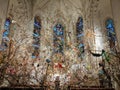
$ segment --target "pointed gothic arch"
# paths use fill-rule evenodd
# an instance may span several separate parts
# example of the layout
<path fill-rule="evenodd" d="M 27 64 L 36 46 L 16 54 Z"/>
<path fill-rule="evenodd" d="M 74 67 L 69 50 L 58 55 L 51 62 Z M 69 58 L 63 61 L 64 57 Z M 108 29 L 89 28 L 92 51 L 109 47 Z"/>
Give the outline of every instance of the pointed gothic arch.
<path fill-rule="evenodd" d="M 11 19 L 9 18 L 7 18 L 4 24 L 4 28 L 2 36 L 2 41 L 1 45 L 5 48 L 9 47 L 8 46 L 9 38 L 10 31 Z"/>
<path fill-rule="evenodd" d="M 76 32 L 77 42 L 77 46 L 79 50 L 78 57 L 81 57 L 83 55 L 84 51 L 84 41 L 83 43 L 84 39 L 83 41 L 84 36 L 83 25 L 83 18 L 81 17 L 79 17 L 77 22 L 76 25 Z"/>
<path fill-rule="evenodd" d="M 36 58 L 40 56 L 39 55 L 40 41 L 41 29 L 41 20 L 39 16 L 35 16 L 34 19 L 34 24 L 33 37 L 33 46 L 34 50 L 32 54 L 32 58 Z"/>

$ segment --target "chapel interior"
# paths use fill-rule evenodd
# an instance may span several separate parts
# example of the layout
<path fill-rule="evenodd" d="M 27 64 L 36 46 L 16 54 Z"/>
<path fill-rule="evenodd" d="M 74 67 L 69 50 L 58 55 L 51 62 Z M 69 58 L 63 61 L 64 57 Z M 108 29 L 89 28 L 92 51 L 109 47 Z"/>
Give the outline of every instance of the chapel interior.
<path fill-rule="evenodd" d="M 11 90 L 17 90 L 15 89 L 24 90 L 120 90 L 120 28 L 120 0 L 0 0 L 0 90 L 4 89 Z"/>

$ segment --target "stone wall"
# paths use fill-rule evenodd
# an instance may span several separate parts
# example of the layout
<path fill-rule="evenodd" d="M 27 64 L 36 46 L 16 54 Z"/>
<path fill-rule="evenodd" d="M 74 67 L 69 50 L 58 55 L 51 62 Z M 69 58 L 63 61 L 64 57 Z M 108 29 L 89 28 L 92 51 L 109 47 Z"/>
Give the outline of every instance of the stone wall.
<path fill-rule="evenodd" d="M 1 44 L 2 36 L 2 32 L 4 28 L 4 24 L 7 14 L 8 7 L 9 5 L 8 6 L 9 0 L 0 0 L 0 13 L 1 11 L 0 18 L 0 42 Z"/>
<path fill-rule="evenodd" d="M 120 19 L 119 15 L 120 17 L 120 12 L 118 12 L 120 8 L 120 1 L 118 0 L 111 0 L 111 6 L 113 18 L 114 19 L 115 29 L 117 37 L 119 48 L 120 46 L 120 39 L 119 39 L 120 37 L 119 32 L 120 34 L 120 29 L 119 31 L 120 27 Z"/>
<path fill-rule="evenodd" d="M 120 8 L 120 1 L 118 0 L 111 0 L 111 5 L 112 13 L 114 21 L 115 26 L 115 30 L 117 37 L 116 35 L 117 39 L 118 45 L 118 50 L 119 52 L 120 42 L 120 34 L 119 36 L 120 32 L 120 19 L 119 15 L 120 17 L 120 12 L 118 12 Z M 115 86 L 116 90 L 119 90 L 120 89 L 120 85 L 119 87 L 118 83 L 115 82 Z"/>

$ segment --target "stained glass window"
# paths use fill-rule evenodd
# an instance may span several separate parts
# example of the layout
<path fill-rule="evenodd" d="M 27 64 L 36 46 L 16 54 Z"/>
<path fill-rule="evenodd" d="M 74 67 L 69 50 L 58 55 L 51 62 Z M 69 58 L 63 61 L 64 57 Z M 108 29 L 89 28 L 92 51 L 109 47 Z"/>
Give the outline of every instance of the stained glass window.
<path fill-rule="evenodd" d="M 53 29 L 54 33 L 54 39 L 53 37 L 54 47 L 54 52 L 57 53 L 62 53 L 63 55 L 64 42 L 64 29 L 62 25 L 60 24 L 56 24 Z"/>
<path fill-rule="evenodd" d="M 2 45 L 4 48 L 4 49 L 8 47 L 9 36 L 10 30 L 10 26 L 11 22 L 10 18 L 7 18 L 5 22 L 4 27 L 2 38 Z"/>
<path fill-rule="evenodd" d="M 83 18 L 79 17 L 76 25 L 76 30 L 77 42 L 77 46 L 79 50 L 78 56 L 81 57 L 84 52 L 84 45 L 83 40 L 84 42 L 83 38 L 84 34 L 83 29 Z"/>
<path fill-rule="evenodd" d="M 115 31 L 114 24 L 112 19 L 108 19 L 106 22 L 107 35 L 108 37 L 110 48 L 112 50 L 116 49 L 115 48 L 116 36 Z"/>
<path fill-rule="evenodd" d="M 34 20 L 34 24 L 33 37 L 33 46 L 34 50 L 32 54 L 32 58 L 36 58 L 39 57 L 39 53 L 40 43 L 40 37 L 41 25 L 40 18 L 39 17 L 35 17 Z"/>

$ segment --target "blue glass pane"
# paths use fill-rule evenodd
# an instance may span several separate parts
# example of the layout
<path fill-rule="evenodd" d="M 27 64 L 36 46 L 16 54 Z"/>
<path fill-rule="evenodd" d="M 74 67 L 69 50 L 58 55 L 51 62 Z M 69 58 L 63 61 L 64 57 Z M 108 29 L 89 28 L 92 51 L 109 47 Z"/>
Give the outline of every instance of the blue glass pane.
<path fill-rule="evenodd" d="M 34 23 L 34 27 L 37 28 L 41 28 L 41 27 L 38 23 Z"/>
<path fill-rule="evenodd" d="M 104 74 L 104 71 L 103 70 L 99 70 L 99 74 L 102 75 Z"/>
<path fill-rule="evenodd" d="M 83 31 L 83 20 L 80 16 L 77 23 L 77 30 L 79 31 Z"/>
<path fill-rule="evenodd" d="M 3 37 L 6 37 L 10 34 L 8 33 L 10 32 L 6 31 L 4 32 L 3 33 Z"/>
<path fill-rule="evenodd" d="M 32 56 L 33 59 L 37 58 L 35 57 L 37 56 Z"/>
<path fill-rule="evenodd" d="M 2 37 L 3 40 L 10 41 L 9 38 L 5 36 L 6 37 Z"/>
<path fill-rule="evenodd" d="M 8 26 L 4 26 L 5 31 L 6 30 L 9 30 L 11 28 Z"/>
<path fill-rule="evenodd" d="M 5 23 L 5 26 L 10 26 L 10 22 L 11 23 L 9 19 L 7 19 Z"/>
<path fill-rule="evenodd" d="M 37 33 L 35 34 L 34 32 L 33 35 L 34 37 L 38 37 L 41 36 Z"/>
<path fill-rule="evenodd" d="M 85 35 L 82 33 L 80 35 L 79 33 L 77 37 L 79 38 Z"/>
<path fill-rule="evenodd" d="M 38 21 L 35 17 L 34 24 L 34 28 L 38 28 L 40 30 L 41 29 L 41 25 L 39 21 L 38 23 Z"/>
<path fill-rule="evenodd" d="M 85 46 L 84 45 L 83 43 L 82 43 L 80 43 L 78 47 L 80 48 Z"/>
<path fill-rule="evenodd" d="M 33 44 L 33 47 L 39 48 L 39 45 L 37 44 Z"/>
<path fill-rule="evenodd" d="M 113 20 L 107 20 L 106 28 L 113 31 L 114 33 L 114 25 L 112 21 Z"/>

